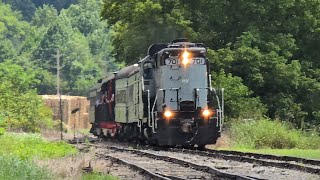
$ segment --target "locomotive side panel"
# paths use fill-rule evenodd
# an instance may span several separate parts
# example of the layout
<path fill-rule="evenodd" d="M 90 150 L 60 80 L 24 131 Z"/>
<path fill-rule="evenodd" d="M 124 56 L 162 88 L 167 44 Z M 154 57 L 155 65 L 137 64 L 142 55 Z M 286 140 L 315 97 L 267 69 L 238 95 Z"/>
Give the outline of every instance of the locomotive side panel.
<path fill-rule="evenodd" d="M 127 94 L 128 106 L 128 123 L 138 122 L 139 118 L 139 114 L 142 114 L 139 111 L 143 110 L 139 108 L 139 100 L 140 96 L 139 91 L 139 72 L 137 72 L 129 77 L 128 80 Z"/>
<path fill-rule="evenodd" d="M 116 104 L 115 107 L 115 118 L 116 122 L 122 123 L 126 123 L 127 121 L 127 78 L 123 78 L 121 79 L 116 79 L 115 86 L 116 84 L 115 99 Z"/>

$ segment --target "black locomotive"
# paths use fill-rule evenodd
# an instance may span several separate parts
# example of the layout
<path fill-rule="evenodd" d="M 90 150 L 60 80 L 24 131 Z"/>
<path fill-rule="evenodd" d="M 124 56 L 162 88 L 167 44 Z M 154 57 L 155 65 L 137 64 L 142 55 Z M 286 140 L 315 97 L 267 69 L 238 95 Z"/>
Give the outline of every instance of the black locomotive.
<path fill-rule="evenodd" d="M 193 43 L 189 42 L 185 39 L 179 39 L 170 43 L 162 44 L 154 44 L 149 47 L 147 56 L 136 64 L 124 68 L 98 81 L 98 84 L 90 91 L 90 118 L 92 125 L 91 131 L 94 135 L 99 136 L 131 140 L 137 140 L 153 144 L 173 146 L 192 146 L 197 145 L 200 149 L 207 144 L 211 144 L 215 143 L 220 134 L 223 118 L 223 90 L 219 91 L 222 97 L 218 97 L 216 89 L 211 87 L 211 78 L 208 61 L 206 57 L 206 47 L 201 43 Z"/>

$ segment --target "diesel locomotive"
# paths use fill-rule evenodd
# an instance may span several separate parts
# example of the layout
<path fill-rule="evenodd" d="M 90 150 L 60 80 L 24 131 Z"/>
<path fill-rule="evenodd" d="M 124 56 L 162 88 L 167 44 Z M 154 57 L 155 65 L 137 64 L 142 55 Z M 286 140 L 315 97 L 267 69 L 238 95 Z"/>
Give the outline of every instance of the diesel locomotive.
<path fill-rule="evenodd" d="M 97 136 L 111 138 L 125 139 L 131 141 L 137 141 L 164 146 L 195 146 L 202 148 L 207 144 L 214 144 L 220 135 L 223 122 L 223 89 L 218 90 L 211 86 L 211 78 L 208 60 L 206 57 L 207 50 L 204 44 L 200 43 L 192 43 L 185 39 L 178 39 L 169 43 L 161 44 L 154 44 L 150 46 L 146 57 L 142 59 L 136 64 L 124 68 L 119 71 L 99 80 L 97 85 L 91 89 L 89 96 L 90 102 L 90 121 L 92 125 L 90 132 Z"/>

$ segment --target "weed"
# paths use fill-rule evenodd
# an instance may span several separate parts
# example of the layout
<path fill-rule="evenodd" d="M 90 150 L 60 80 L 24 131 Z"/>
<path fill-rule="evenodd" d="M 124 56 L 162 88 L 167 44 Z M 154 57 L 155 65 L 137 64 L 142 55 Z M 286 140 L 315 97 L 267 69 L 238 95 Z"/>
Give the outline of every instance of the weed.
<path fill-rule="evenodd" d="M 10 156 L 0 156 L 0 179 L 13 180 L 21 179 L 22 180 L 44 179 L 52 179 L 51 175 L 46 169 L 40 168 L 34 165 L 30 161 L 22 160 L 16 157 Z"/>
<path fill-rule="evenodd" d="M 5 148 L 0 148 L 0 155 L 5 155 L 9 154 L 14 155 L 22 159 L 31 159 L 36 156 L 40 158 L 49 158 L 62 157 L 70 154 L 74 154 L 77 152 L 74 147 L 66 143 L 61 141 L 52 143 L 45 140 L 38 134 L 13 133 L 6 133 L 0 137 L 0 145 Z"/>
<path fill-rule="evenodd" d="M 288 149 L 294 148 L 305 149 L 313 149 L 320 148 L 320 137 L 315 133 L 306 133 L 295 129 L 289 124 L 277 121 L 273 121 L 268 119 L 261 119 L 261 120 L 245 122 L 238 121 L 234 121 L 231 125 L 230 129 L 231 133 L 231 139 L 233 139 L 235 147 L 242 148 L 260 149 L 264 148 L 279 149 L 287 148 Z"/>
<path fill-rule="evenodd" d="M 82 180 L 118 180 L 120 179 L 116 177 L 111 175 L 105 175 L 101 173 L 93 172 L 95 173 L 85 174 L 86 175 L 82 176 Z"/>

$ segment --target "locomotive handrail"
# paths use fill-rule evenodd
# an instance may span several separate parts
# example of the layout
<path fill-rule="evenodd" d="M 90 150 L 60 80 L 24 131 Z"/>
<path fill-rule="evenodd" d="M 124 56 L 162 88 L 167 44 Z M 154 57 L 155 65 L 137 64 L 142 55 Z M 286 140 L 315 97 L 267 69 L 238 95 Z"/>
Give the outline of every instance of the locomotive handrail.
<path fill-rule="evenodd" d="M 177 90 L 177 91 L 181 88 L 169 88 L 165 89 L 159 89 L 156 94 L 154 102 L 152 107 L 151 114 L 151 121 L 152 129 L 153 133 L 157 133 L 155 131 L 155 127 L 156 125 L 154 116 L 155 112 L 154 111 L 158 96 L 159 91 L 161 91 L 165 92 L 167 90 Z"/>
<path fill-rule="evenodd" d="M 148 126 L 151 127 L 152 127 L 151 121 L 150 118 L 150 91 L 148 88 L 147 92 L 148 98 Z"/>
<path fill-rule="evenodd" d="M 142 132 L 142 122 L 139 118 L 138 121 L 137 125 L 138 127 L 140 132 Z"/>
<path fill-rule="evenodd" d="M 152 132 L 155 133 L 156 133 L 155 130 L 154 113 L 154 109 L 156 104 L 159 91 L 164 91 L 164 89 L 159 89 L 156 94 L 154 102 L 152 107 L 151 116 L 151 120 L 152 118 L 151 122 Z"/>
<path fill-rule="evenodd" d="M 221 98 L 222 104 L 222 115 L 220 129 L 220 133 L 222 131 L 222 127 L 224 122 L 224 88 L 220 89 L 222 90 L 221 94 L 222 98 L 221 96 L 222 100 Z"/>
<path fill-rule="evenodd" d="M 220 100 L 218 96 L 215 88 L 212 88 L 213 91 L 215 95 L 218 102 L 218 110 L 217 110 L 219 118 L 220 127 L 220 131 L 221 133 L 223 123 L 224 121 L 224 106 L 223 108 L 224 104 L 224 88 L 220 89 L 222 90 L 221 95 L 222 93 L 221 101 L 222 101 L 221 103 L 223 104 L 220 104 Z"/>
<path fill-rule="evenodd" d="M 201 89 L 209 89 L 209 87 L 205 87 L 201 88 L 194 88 L 195 92 L 195 98 L 197 98 L 198 94 L 197 92 Z M 195 99 L 196 107 L 197 109 L 197 101 L 196 103 L 197 99 Z"/>
<path fill-rule="evenodd" d="M 215 88 L 209 87 L 205 87 L 203 88 L 194 88 L 195 92 L 195 98 L 197 98 L 198 94 L 198 91 L 201 89 L 209 89 L 212 93 L 213 91 L 215 95 L 218 102 L 218 109 L 216 109 L 218 118 L 220 120 L 217 123 L 217 127 L 219 123 L 220 125 L 220 131 L 222 130 L 222 126 L 224 122 L 224 88 L 221 88 L 221 101 L 220 103 L 220 98 L 218 96 Z M 195 99 L 196 103 L 196 106 L 197 108 L 197 104 L 198 100 L 199 99 Z M 210 85 L 211 87 L 211 84 Z"/>
<path fill-rule="evenodd" d="M 209 79 L 210 91 L 212 91 L 212 76 L 213 75 L 209 74 Z"/>

